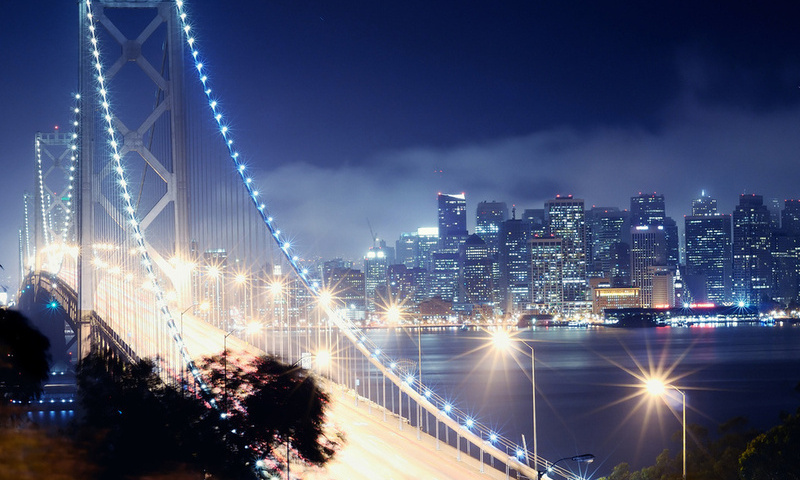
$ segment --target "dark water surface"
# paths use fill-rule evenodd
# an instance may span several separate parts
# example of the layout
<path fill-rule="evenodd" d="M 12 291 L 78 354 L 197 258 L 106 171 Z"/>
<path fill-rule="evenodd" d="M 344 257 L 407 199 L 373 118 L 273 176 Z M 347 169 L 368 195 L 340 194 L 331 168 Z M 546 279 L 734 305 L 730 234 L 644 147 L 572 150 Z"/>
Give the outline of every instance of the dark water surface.
<path fill-rule="evenodd" d="M 712 328 L 658 328 L 636 329 L 593 328 L 586 329 L 544 328 L 519 332 L 518 338 L 535 347 L 537 403 L 537 431 L 539 454 L 550 460 L 589 452 L 597 456 L 588 471 L 593 478 L 610 473 L 615 464 L 625 461 L 637 469 L 654 463 L 657 455 L 667 447 L 674 453 L 680 450 L 681 396 L 670 389 L 665 399 L 643 395 L 640 379 L 659 372 L 668 376 L 672 384 L 686 393 L 687 423 L 703 425 L 713 433 L 718 425 L 736 416 L 746 416 L 750 425 L 764 430 L 778 423 L 780 412 L 794 412 L 800 404 L 800 394 L 793 389 L 800 381 L 800 328 L 741 326 Z M 530 349 L 520 342 L 516 351 L 501 353 L 491 347 L 488 332 L 441 329 L 421 332 L 423 382 L 480 421 L 517 443 L 524 434 L 532 451 L 532 401 Z M 391 330 L 372 330 L 367 333 L 378 346 L 395 358 L 417 361 L 417 331 Z"/>

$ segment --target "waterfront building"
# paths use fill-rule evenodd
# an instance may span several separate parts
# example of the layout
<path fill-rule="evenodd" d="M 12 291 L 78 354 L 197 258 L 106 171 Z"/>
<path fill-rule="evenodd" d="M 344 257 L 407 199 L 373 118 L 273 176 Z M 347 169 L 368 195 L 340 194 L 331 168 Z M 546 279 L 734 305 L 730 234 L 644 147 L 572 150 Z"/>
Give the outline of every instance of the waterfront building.
<path fill-rule="evenodd" d="M 675 277 L 671 266 L 652 266 L 650 274 L 652 281 L 652 298 L 651 303 L 654 308 L 671 308 L 676 306 Z"/>
<path fill-rule="evenodd" d="M 624 287 L 620 288 L 608 287 L 601 287 L 593 289 L 593 295 L 592 312 L 597 315 L 602 314 L 606 310 L 629 308 L 641 308 L 641 304 L 640 289 L 633 287 Z"/>
<path fill-rule="evenodd" d="M 568 195 L 549 200 L 545 204 L 545 210 L 549 234 L 563 240 L 562 247 L 563 256 L 562 269 L 563 293 L 563 312 L 570 313 L 590 310 L 590 306 L 587 296 L 588 291 L 586 276 L 586 235 L 584 201 Z"/>
<path fill-rule="evenodd" d="M 770 248 L 771 241 L 770 220 L 770 212 L 764 204 L 762 195 L 742 194 L 732 216 L 733 230 L 733 294 L 735 303 L 757 304 L 771 297 L 772 275 Z"/>
<path fill-rule="evenodd" d="M 716 200 L 704 195 L 693 201 L 692 216 L 685 216 L 685 229 L 686 276 L 694 302 L 706 303 L 711 302 L 717 304 L 729 303 L 731 298 L 732 266 L 731 247 L 732 242 L 731 215 L 721 214 L 716 210 Z"/>
<path fill-rule="evenodd" d="M 530 282 L 531 288 L 530 307 L 538 313 L 545 314 L 561 313 L 564 309 L 564 239 L 560 237 L 551 236 L 532 238 L 529 243 L 530 253 Z"/>
<path fill-rule="evenodd" d="M 653 279 L 655 271 L 652 267 L 666 266 L 666 257 L 665 238 L 663 226 L 651 226 L 641 225 L 631 228 L 631 245 L 630 249 L 631 281 L 632 286 L 640 288 L 640 292 L 642 307 L 647 308 L 651 307 L 653 303 Z"/>
<path fill-rule="evenodd" d="M 508 220 L 502 224 L 501 228 L 499 256 L 500 286 L 500 292 L 503 303 L 503 309 L 507 314 L 515 309 L 522 309 L 530 300 L 530 258 L 528 242 L 529 238 L 529 228 L 528 224 L 512 215 L 512 219 Z"/>

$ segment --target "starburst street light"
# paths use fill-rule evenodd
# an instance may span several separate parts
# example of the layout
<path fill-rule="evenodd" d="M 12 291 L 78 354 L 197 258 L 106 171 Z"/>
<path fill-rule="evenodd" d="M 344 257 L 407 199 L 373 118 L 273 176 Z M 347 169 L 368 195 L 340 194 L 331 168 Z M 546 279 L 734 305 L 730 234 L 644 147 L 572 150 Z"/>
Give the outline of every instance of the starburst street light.
<path fill-rule="evenodd" d="M 644 382 L 644 387 L 648 393 L 654 396 L 663 398 L 665 395 L 667 390 L 670 389 L 674 390 L 680 394 L 682 398 L 682 476 L 683 480 L 686 480 L 686 397 L 685 392 L 671 384 L 666 384 L 664 381 L 657 378 L 649 378 Z"/>
<path fill-rule="evenodd" d="M 536 395 L 535 372 L 535 358 L 533 346 L 520 339 L 514 339 L 510 333 L 503 328 L 492 333 L 492 342 L 495 348 L 503 352 L 507 352 L 514 348 L 514 342 L 518 342 L 523 344 L 530 349 L 531 367 L 532 399 L 533 453 L 534 462 L 533 469 L 538 465 L 538 455 L 536 411 Z"/>

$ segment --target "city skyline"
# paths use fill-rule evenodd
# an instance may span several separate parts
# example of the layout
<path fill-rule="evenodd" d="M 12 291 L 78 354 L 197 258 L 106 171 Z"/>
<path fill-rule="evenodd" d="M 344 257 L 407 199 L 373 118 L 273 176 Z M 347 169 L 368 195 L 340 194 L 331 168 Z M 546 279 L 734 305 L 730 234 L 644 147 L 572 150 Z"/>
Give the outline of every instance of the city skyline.
<path fill-rule="evenodd" d="M 367 218 L 381 238 L 394 241 L 401 232 L 437 224 L 432 200 L 437 192 L 466 192 L 469 230 L 473 232 L 476 202 L 498 200 L 523 209 L 538 208 L 557 194 L 572 194 L 598 206 L 622 206 L 639 191 L 665 194 L 668 215 L 676 219 L 691 213 L 690 199 L 703 189 L 719 200 L 719 211 L 732 212 L 741 192 L 782 199 L 800 197 L 793 180 L 800 174 L 798 125 L 800 121 L 800 56 L 796 47 L 800 37 L 792 22 L 799 5 L 727 5 L 725 10 L 706 3 L 585 6 L 577 12 L 569 6 L 510 3 L 496 6 L 407 3 L 401 5 L 317 4 L 244 2 L 234 7 L 214 3 L 190 4 L 217 74 L 221 96 L 233 113 L 244 149 L 268 187 L 264 194 L 282 228 L 297 238 L 298 249 L 306 256 L 361 258 L 371 239 Z M 77 20 L 74 3 L 64 1 L 44 10 L 23 2 L 10 5 L 0 38 L 5 45 L 0 60 L 39 80 L 24 82 L 22 73 L 1 79 L 13 116 L 4 122 L 5 150 L 1 161 L 7 175 L 0 220 L 10 227 L 0 241 L 0 263 L 16 273 L 17 227 L 21 225 L 22 191 L 33 187 L 33 136 L 69 122 L 70 96 L 76 86 Z"/>

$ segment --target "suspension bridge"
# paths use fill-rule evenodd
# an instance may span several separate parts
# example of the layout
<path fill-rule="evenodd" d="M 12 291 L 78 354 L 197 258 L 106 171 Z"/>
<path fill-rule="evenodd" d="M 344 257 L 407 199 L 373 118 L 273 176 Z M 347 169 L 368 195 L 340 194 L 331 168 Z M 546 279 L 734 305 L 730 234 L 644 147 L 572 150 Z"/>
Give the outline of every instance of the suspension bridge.
<path fill-rule="evenodd" d="M 538 471 L 553 465 L 521 442 L 503 437 L 425 384 L 420 362 L 391 358 L 363 332 L 337 296 L 337 285 L 325 285 L 313 258 L 303 257 L 268 206 L 270 187 L 265 161 L 239 148 L 233 113 L 223 109 L 225 92 L 215 90 L 213 59 L 206 58 L 187 1 L 81 0 L 79 7 L 79 80 L 70 104 L 70 129 L 36 134 L 34 193 L 25 197 L 25 223 L 20 234 L 20 261 L 24 277 L 17 304 L 39 322 L 53 342 L 53 360 L 67 368 L 94 348 L 107 349 L 126 359 L 155 358 L 166 380 L 187 385 L 219 408 L 194 360 L 226 349 L 252 354 L 271 353 L 290 363 L 298 362 L 330 380 L 337 401 L 331 414 L 340 420 L 349 441 L 328 472 L 304 472 L 306 478 L 539 478 Z M 557 467 L 549 475 L 576 478 L 570 471 Z"/>

